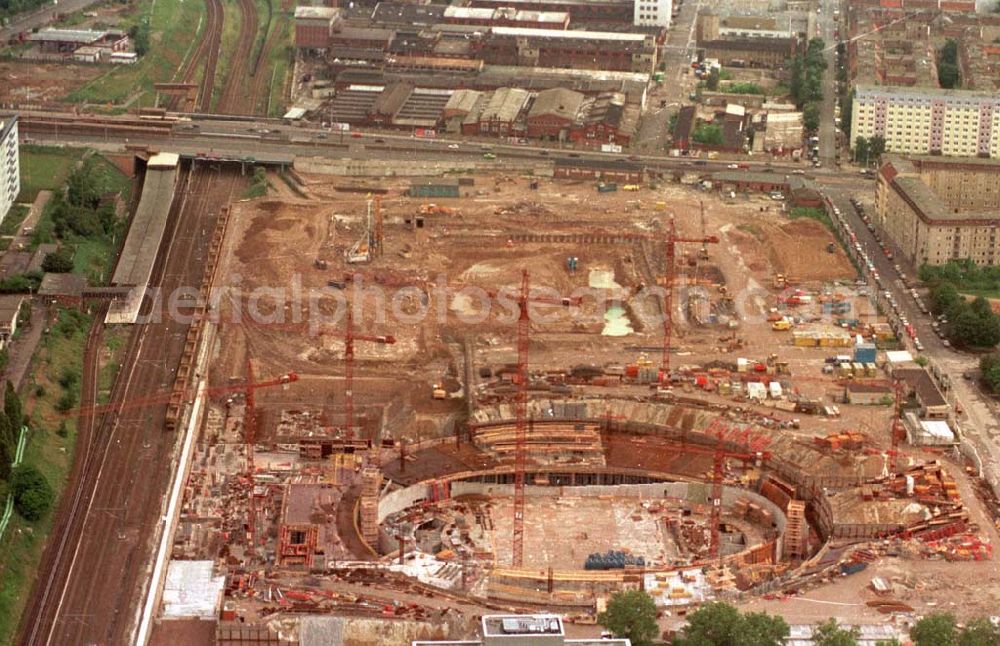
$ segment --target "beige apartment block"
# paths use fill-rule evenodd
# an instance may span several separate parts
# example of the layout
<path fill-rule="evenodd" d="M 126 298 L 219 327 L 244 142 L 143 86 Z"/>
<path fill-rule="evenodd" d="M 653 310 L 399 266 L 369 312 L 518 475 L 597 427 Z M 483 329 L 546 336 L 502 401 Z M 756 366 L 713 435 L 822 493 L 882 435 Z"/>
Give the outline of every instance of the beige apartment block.
<path fill-rule="evenodd" d="M 876 217 L 879 226 L 900 248 L 907 260 L 919 266 L 923 264 L 940 265 L 952 260 L 969 258 L 979 265 L 996 265 L 1000 259 L 1000 241 L 997 234 L 1000 218 L 1000 161 L 978 158 L 951 158 L 935 156 L 918 156 L 907 158 L 889 153 L 879 171 L 876 189 Z"/>
<path fill-rule="evenodd" d="M 857 136 L 868 138 L 878 135 L 886 139 L 886 151 L 898 153 L 1000 158 L 1000 95 L 995 93 L 931 88 L 858 85 L 856 89 L 852 109 L 852 149 Z"/>

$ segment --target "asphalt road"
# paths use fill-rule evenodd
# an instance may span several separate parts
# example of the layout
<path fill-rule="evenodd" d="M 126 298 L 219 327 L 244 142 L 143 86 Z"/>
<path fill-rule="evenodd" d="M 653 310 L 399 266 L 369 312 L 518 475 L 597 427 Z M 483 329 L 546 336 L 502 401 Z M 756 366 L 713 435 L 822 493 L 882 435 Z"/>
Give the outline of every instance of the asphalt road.
<path fill-rule="evenodd" d="M 915 327 L 917 336 L 924 348 L 921 354 L 929 358 L 948 378 L 951 386 L 946 395 L 953 405 L 959 404 L 963 411 L 958 420 L 963 436 L 974 449 L 983 464 L 983 474 L 996 492 L 1000 490 L 1000 406 L 982 392 L 976 384 L 963 378 L 962 373 L 978 368 L 978 358 L 944 346 L 931 327 L 931 318 L 920 311 L 915 300 L 903 283 L 894 265 L 899 264 L 904 274 L 911 277 L 916 276 L 916 268 L 900 260 L 901 254 L 895 252 L 893 260 L 888 259 L 879 243 L 850 203 L 850 196 L 859 193 L 858 188 L 845 187 L 828 188 L 826 192 L 834 204 L 838 207 L 883 281 L 883 286 L 880 290 L 868 274 L 867 278 L 873 290 L 883 291 L 887 290 L 893 295 L 899 315 L 894 313 L 883 293 L 878 294 L 877 299 L 891 319 L 903 316 Z M 910 350 L 915 352 L 913 342 L 903 335 Z"/>
<path fill-rule="evenodd" d="M 34 28 L 48 25 L 56 20 L 56 14 L 67 14 L 79 11 L 97 3 L 99 0 L 64 0 L 58 4 L 48 3 L 34 11 L 17 15 L 8 25 L 0 30 L 0 41 L 5 42 L 20 32 L 29 32 Z"/>
<path fill-rule="evenodd" d="M 822 102 L 819 133 L 820 159 L 823 164 L 828 167 L 835 164 L 837 148 L 836 144 L 835 107 L 837 100 L 836 69 L 836 45 L 834 34 L 837 24 L 834 20 L 833 15 L 834 10 L 838 10 L 840 6 L 839 0 L 820 0 L 821 18 L 818 22 L 821 36 L 826 45 L 824 56 L 827 64 L 822 83 L 823 98 Z"/>

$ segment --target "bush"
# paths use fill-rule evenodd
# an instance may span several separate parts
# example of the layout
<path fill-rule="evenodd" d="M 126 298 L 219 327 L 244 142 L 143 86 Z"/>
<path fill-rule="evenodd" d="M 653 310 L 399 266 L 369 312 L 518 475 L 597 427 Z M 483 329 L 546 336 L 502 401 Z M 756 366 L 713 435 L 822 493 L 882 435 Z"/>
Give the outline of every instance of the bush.
<path fill-rule="evenodd" d="M 11 491 L 14 497 L 14 504 L 16 509 L 21 516 L 30 521 L 36 521 L 43 517 L 50 508 L 54 500 L 54 493 L 51 486 L 38 469 L 32 466 L 21 466 L 14 470 L 11 481 Z"/>
<path fill-rule="evenodd" d="M 76 404 L 76 393 L 69 391 L 63 393 L 57 401 L 55 407 L 58 412 L 65 414 L 71 411 Z"/>
<path fill-rule="evenodd" d="M 695 129 L 691 137 L 694 142 L 707 145 L 723 145 L 723 135 L 721 127 L 713 124 L 700 124 Z"/>
<path fill-rule="evenodd" d="M 42 271 L 56 273 L 68 273 L 74 270 L 73 253 L 69 247 L 63 246 L 56 251 L 48 254 L 44 258 L 42 264 Z"/>

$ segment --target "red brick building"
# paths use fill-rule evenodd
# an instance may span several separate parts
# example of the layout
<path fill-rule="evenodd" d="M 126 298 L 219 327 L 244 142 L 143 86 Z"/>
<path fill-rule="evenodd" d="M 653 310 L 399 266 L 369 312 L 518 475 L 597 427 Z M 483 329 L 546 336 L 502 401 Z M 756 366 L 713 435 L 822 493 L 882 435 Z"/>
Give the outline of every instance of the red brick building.
<path fill-rule="evenodd" d="M 298 6 L 295 10 L 295 46 L 300 49 L 315 50 L 324 50 L 329 46 L 331 33 L 335 23 L 339 18 L 340 10 L 335 8 L 307 6 Z"/>

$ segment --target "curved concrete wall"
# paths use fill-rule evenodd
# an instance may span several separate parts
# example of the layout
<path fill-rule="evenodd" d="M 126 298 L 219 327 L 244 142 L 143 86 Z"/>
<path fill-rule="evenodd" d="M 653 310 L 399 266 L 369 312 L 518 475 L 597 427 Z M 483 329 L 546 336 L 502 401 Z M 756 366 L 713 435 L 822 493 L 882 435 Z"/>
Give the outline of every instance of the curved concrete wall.
<path fill-rule="evenodd" d="M 648 484 L 558 486 L 525 486 L 525 497 L 556 497 L 566 495 L 581 496 L 602 496 L 631 497 L 648 499 L 671 498 L 685 500 L 695 504 L 706 504 L 710 488 L 708 484 L 681 482 L 664 482 Z M 411 507 L 427 499 L 429 495 L 429 484 L 419 483 L 387 494 L 380 499 L 378 509 L 378 518 L 380 525 L 390 515 Z M 755 492 L 726 485 L 723 490 L 723 504 L 730 507 L 738 499 L 746 499 L 768 510 L 772 515 L 779 534 L 785 531 L 786 519 L 783 511 L 770 501 Z M 454 480 L 451 484 L 451 496 L 456 497 L 464 495 L 513 496 L 513 485 Z"/>

